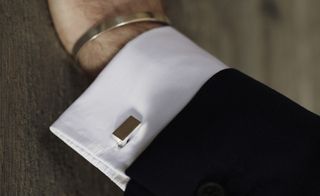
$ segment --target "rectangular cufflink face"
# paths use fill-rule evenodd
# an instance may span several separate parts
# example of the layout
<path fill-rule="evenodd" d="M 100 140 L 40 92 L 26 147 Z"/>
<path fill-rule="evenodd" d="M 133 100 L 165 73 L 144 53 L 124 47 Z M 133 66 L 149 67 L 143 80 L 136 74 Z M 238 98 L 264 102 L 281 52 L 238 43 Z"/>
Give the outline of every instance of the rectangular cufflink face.
<path fill-rule="evenodd" d="M 139 120 L 132 116 L 129 116 L 113 133 L 113 135 L 117 142 L 119 146 L 124 146 L 127 142 L 131 133 L 138 127 L 141 122 Z"/>

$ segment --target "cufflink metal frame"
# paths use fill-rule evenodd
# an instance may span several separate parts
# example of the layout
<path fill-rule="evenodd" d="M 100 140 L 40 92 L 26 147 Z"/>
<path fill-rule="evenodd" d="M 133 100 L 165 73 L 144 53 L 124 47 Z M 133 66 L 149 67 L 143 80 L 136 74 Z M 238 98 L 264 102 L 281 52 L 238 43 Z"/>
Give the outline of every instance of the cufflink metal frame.
<path fill-rule="evenodd" d="M 119 147 L 121 147 L 125 146 L 128 142 L 134 131 L 135 130 L 138 128 L 141 123 L 138 119 L 132 116 L 129 116 L 112 134 L 113 140 L 114 138 L 117 143 Z"/>

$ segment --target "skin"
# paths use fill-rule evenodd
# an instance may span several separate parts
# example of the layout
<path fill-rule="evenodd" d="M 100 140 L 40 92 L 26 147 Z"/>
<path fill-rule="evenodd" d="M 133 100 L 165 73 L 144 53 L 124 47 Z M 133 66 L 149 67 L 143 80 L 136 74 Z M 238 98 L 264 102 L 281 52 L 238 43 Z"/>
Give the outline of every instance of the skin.
<path fill-rule="evenodd" d="M 48 0 L 49 7 L 55 28 L 63 45 L 68 53 L 70 53 L 75 43 L 80 37 L 85 32 L 91 27 L 103 20 L 121 15 L 125 15 L 138 12 L 148 11 L 164 13 L 161 0 Z M 82 47 L 78 54 L 78 59 L 83 70 L 91 76 L 96 76 L 120 49 L 129 41 L 135 37 L 146 31 L 160 26 L 162 24 L 147 22 L 132 24 L 107 32 L 102 33 L 98 38 L 90 42 Z"/>

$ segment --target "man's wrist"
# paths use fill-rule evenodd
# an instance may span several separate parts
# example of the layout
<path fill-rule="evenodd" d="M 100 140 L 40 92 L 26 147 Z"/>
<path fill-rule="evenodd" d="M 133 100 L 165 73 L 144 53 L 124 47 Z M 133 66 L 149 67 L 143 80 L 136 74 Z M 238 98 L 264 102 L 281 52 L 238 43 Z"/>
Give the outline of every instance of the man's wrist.
<path fill-rule="evenodd" d="M 93 76 L 97 75 L 121 48 L 132 39 L 146 31 L 158 27 L 162 26 L 162 24 L 149 22 L 142 22 L 128 25 L 115 29 L 111 31 L 102 33 L 98 38 L 85 45 L 78 54 L 79 62 L 84 70 L 88 73 Z"/>

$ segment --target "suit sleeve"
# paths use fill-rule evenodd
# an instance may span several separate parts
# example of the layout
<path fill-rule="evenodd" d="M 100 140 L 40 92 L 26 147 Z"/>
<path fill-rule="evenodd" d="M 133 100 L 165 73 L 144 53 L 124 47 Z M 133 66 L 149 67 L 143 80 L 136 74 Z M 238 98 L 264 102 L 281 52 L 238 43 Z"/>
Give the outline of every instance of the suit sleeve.
<path fill-rule="evenodd" d="M 262 196 L 299 196 L 304 195 L 313 196 L 320 195 L 320 118 L 277 92 L 234 69 L 226 69 L 216 74 L 209 79 L 180 113 L 168 124 L 148 147 L 133 163 L 125 172 L 131 179 L 128 184 L 125 195 L 130 196 L 138 195 L 147 196 L 175 196 L 179 195 L 188 196 L 196 195 L 201 196 L 243 195 Z"/>

